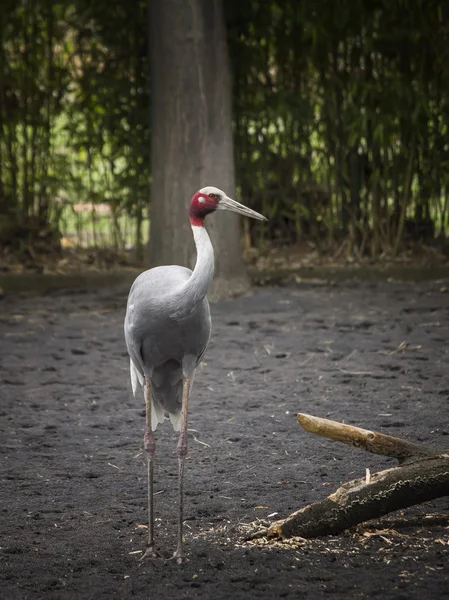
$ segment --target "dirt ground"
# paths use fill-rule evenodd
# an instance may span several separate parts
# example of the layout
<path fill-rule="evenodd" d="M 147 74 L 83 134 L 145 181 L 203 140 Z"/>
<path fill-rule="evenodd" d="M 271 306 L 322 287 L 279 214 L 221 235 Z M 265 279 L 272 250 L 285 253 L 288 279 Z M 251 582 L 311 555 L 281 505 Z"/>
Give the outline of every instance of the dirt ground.
<path fill-rule="evenodd" d="M 257 520 L 272 521 L 330 493 L 343 482 L 396 463 L 390 459 L 377 457 L 302 432 L 294 417 L 299 410 L 418 441 L 449 448 L 449 280 L 414 284 L 353 282 L 254 289 L 253 296 L 213 305 L 213 337 L 192 393 L 185 509 L 188 562 L 180 567 L 169 560 L 176 544 L 176 437 L 168 421 L 158 428 L 155 507 L 158 546 L 165 558 L 138 562 L 146 534 L 146 470 L 143 450 L 144 398 L 132 398 L 122 327 L 127 289 L 11 295 L 0 300 L 0 412 L 1 480 L 0 597 L 7 599 L 201 598 L 206 599 L 336 598 L 431 599 L 449 598 L 449 512 L 448 497 L 403 511 L 334 537 L 283 544 L 244 541 Z"/>

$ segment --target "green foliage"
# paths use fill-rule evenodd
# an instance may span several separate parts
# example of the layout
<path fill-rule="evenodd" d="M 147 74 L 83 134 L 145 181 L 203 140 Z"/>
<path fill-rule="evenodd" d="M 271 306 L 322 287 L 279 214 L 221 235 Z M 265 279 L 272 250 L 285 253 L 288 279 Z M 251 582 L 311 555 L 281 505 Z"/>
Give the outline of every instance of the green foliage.
<path fill-rule="evenodd" d="M 449 232 L 448 204 L 449 196 L 448 148 L 446 137 L 449 118 L 449 29 L 449 4 L 443 0 L 420 2 L 413 0 L 336 0 L 332 2 L 312 0 L 282 1 L 226 1 L 230 50 L 234 77 L 235 136 L 238 179 L 243 197 L 251 199 L 254 208 L 268 214 L 275 208 L 266 231 L 271 238 L 289 242 L 311 235 L 321 247 L 330 247 L 344 239 L 354 254 L 369 251 L 375 256 L 384 251 L 397 252 L 410 235 L 415 239 L 429 240 Z"/>
<path fill-rule="evenodd" d="M 150 166 L 148 76 L 145 2 L 112 3 L 36 0 L 2 5 L 0 11 L 0 70 L 3 76 L 0 91 L 0 207 L 2 213 L 14 214 L 18 222 L 33 220 L 42 224 L 50 222 L 56 229 L 61 227 L 60 219 L 66 204 L 109 204 L 114 233 L 114 245 L 120 247 L 123 243 L 120 214 L 127 213 L 135 218 L 137 244 L 143 245 L 141 225 L 146 212 Z"/>
<path fill-rule="evenodd" d="M 271 219 L 252 231 L 255 243 L 266 237 L 288 243 L 311 237 L 324 250 L 344 242 L 351 253 L 397 253 L 409 239 L 429 241 L 449 233 L 449 145 L 447 141 L 449 117 L 449 2 L 439 0 L 226 0 L 225 5 L 234 87 L 234 131 L 237 178 L 243 199 Z M 37 232 L 41 229 L 59 230 L 89 228 L 92 244 L 102 244 L 107 210 L 114 245 L 120 249 L 134 237 L 140 253 L 143 247 L 143 225 L 147 210 L 150 175 L 150 127 L 147 22 L 146 1 L 34 0 L 4 0 L 0 5 L 0 211 L 9 232 L 13 223 Z M 88 213 L 77 210 L 84 205 L 93 208 Z"/>

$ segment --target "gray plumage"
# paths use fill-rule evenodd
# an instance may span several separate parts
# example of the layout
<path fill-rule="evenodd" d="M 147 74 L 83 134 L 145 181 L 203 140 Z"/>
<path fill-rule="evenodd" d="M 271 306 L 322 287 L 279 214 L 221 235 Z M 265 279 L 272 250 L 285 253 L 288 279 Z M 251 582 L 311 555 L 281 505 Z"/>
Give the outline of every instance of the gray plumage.
<path fill-rule="evenodd" d="M 175 430 L 179 432 L 182 395 L 183 370 L 182 365 L 184 359 L 190 357 L 191 364 L 195 370 L 207 348 L 211 333 L 211 321 L 209 305 L 206 295 L 186 314 L 182 314 L 179 308 L 185 294 L 182 293 L 192 274 L 190 269 L 179 266 L 166 266 L 154 268 L 141 274 L 135 281 L 130 291 L 125 321 L 125 338 L 130 358 L 130 370 L 133 392 L 135 396 L 139 385 L 143 387 L 145 371 L 151 380 L 153 396 L 151 421 L 153 432 L 164 419 L 164 413 L 168 414 Z"/>
<path fill-rule="evenodd" d="M 124 325 L 125 340 L 130 358 L 130 374 L 134 396 L 139 388 L 143 386 L 146 411 L 144 445 L 148 460 L 148 530 L 147 549 L 141 558 L 157 556 L 154 543 L 153 484 L 153 462 L 156 446 L 154 432 L 167 413 L 175 430 L 180 432 L 178 444 L 179 482 L 178 547 L 173 557 L 179 564 L 185 560 L 183 548 L 183 478 L 187 446 L 187 423 L 188 401 L 196 370 L 206 350 L 211 334 L 211 318 L 206 294 L 213 278 L 214 256 L 212 245 L 203 223 L 206 215 L 217 210 L 229 210 L 255 218 L 265 220 L 263 216 L 231 199 L 222 190 L 209 186 L 200 190 L 193 196 L 190 206 L 190 221 L 197 251 L 197 259 L 194 271 L 181 266 L 166 266 L 153 268 L 139 275 L 133 284 L 129 294 Z"/>

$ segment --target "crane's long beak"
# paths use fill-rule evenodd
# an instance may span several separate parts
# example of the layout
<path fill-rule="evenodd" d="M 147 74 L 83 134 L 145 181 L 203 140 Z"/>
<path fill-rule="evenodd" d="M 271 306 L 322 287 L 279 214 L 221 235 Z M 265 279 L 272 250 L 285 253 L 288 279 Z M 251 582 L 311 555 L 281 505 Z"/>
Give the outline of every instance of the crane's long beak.
<path fill-rule="evenodd" d="M 249 217 L 259 220 L 265 221 L 269 220 L 267 218 L 253 210 L 249 208 L 226 196 L 224 196 L 220 201 L 218 205 L 218 210 L 228 210 Z"/>

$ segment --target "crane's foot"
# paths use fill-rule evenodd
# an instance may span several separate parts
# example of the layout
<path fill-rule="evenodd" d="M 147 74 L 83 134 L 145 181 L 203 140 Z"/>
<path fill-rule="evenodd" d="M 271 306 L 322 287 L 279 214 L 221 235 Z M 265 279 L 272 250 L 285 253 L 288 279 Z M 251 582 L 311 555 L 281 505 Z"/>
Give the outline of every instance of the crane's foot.
<path fill-rule="evenodd" d="M 183 549 L 178 547 L 176 551 L 174 553 L 172 557 L 172 558 L 176 563 L 180 565 L 186 563 L 187 559 L 184 553 Z"/>
<path fill-rule="evenodd" d="M 162 555 L 156 551 L 153 545 L 151 546 L 147 546 L 141 557 L 139 559 L 140 561 L 145 559 L 152 558 L 160 558 Z"/>

